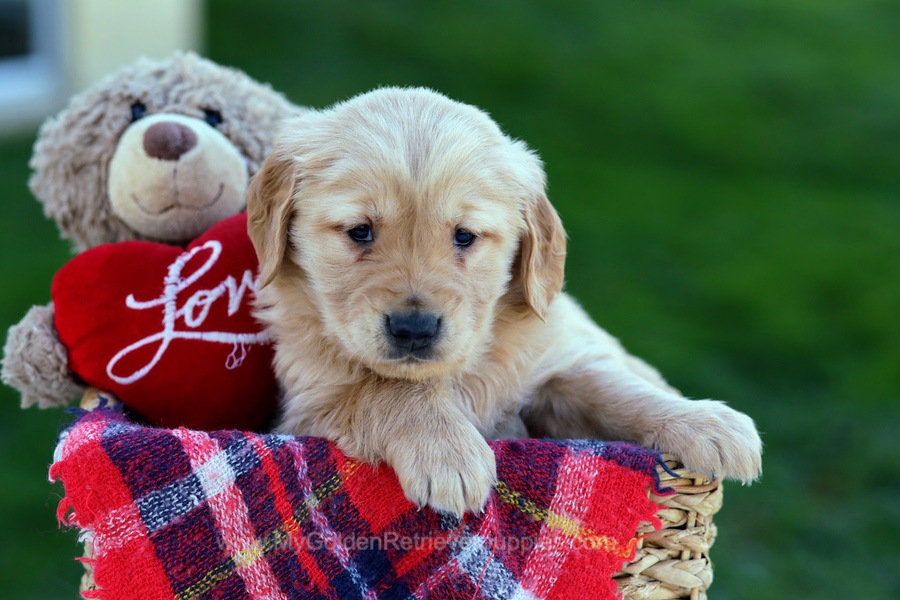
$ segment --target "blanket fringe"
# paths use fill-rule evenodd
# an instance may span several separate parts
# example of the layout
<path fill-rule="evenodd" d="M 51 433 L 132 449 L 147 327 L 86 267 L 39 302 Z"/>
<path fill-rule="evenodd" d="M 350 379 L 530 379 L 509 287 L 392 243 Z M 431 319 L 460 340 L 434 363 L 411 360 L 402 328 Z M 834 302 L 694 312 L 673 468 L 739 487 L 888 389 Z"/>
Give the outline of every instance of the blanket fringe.
<path fill-rule="evenodd" d="M 74 504 L 68 496 L 64 496 L 60 501 L 57 508 L 56 515 L 57 521 L 60 526 L 64 526 L 71 527 L 75 526 L 75 519 Z"/>

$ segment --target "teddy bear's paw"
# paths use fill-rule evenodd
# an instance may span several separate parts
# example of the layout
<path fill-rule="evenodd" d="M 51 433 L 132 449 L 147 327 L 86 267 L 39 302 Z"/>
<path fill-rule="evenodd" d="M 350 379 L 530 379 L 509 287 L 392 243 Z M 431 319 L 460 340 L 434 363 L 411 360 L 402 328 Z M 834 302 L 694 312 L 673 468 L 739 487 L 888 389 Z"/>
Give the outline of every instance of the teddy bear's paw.
<path fill-rule="evenodd" d="M 3 382 L 19 391 L 22 397 L 21 405 L 24 409 L 35 405 L 41 408 L 65 406 L 83 394 L 85 388 L 77 383 L 68 368 L 68 353 L 59 340 L 55 329 L 53 304 L 45 305 L 32 307 L 20 323 L 10 328 L 5 345 L 1 377 Z"/>

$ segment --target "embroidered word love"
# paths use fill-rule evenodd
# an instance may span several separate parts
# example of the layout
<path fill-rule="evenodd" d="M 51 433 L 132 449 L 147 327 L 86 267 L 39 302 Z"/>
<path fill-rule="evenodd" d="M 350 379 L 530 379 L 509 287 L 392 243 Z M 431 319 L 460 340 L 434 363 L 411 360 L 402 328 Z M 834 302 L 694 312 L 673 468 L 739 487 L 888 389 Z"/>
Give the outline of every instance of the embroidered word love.
<path fill-rule="evenodd" d="M 262 426 L 269 419 L 279 396 L 279 387 L 272 368 L 273 348 L 252 312 L 258 266 L 257 255 L 248 235 L 246 212 L 220 221 L 185 248 L 139 239 L 98 246 L 76 255 L 55 275 L 51 291 L 59 339 L 68 351 L 68 368 L 88 385 L 117 396 L 131 413 L 156 426 L 212 430 L 230 429 L 251 430 Z"/>
<path fill-rule="evenodd" d="M 244 270 L 239 281 L 230 274 L 213 288 L 197 290 L 185 299 L 183 294 L 188 290 L 213 268 L 222 253 L 222 244 L 216 240 L 208 240 L 204 244 L 194 247 L 178 256 L 168 268 L 163 283 L 163 292 L 159 297 L 149 300 L 137 300 L 132 293 L 127 296 L 125 303 L 127 308 L 138 311 L 160 308 L 162 312 L 162 330 L 132 343 L 116 353 L 106 366 L 106 374 L 119 384 L 130 384 L 143 378 L 157 365 L 174 340 L 179 339 L 225 344 L 233 344 L 234 348 L 228 357 L 225 366 L 230 370 L 240 367 L 247 355 L 246 345 L 261 344 L 270 342 L 270 337 L 264 332 L 249 333 L 197 330 L 204 324 L 214 303 L 225 295 L 227 299 L 227 313 L 229 317 L 237 313 L 248 292 L 255 292 L 259 285 L 251 270 Z M 158 343 L 155 354 L 147 363 L 128 374 L 116 374 L 115 369 L 119 362 L 144 347 Z M 211 252 L 203 264 L 187 277 L 182 277 L 185 267 L 199 254 L 206 251 Z M 187 329 L 178 329 L 179 319 Z"/>

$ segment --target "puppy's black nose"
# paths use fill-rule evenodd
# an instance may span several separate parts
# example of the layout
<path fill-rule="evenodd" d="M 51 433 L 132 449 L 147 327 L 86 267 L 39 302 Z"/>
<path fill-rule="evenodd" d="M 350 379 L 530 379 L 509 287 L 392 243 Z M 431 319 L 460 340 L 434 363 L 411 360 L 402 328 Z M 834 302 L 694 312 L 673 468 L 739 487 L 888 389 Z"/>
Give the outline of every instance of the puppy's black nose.
<path fill-rule="evenodd" d="M 393 313 L 385 316 L 386 327 L 395 345 L 401 348 L 411 350 L 424 349 L 430 346 L 440 330 L 441 320 L 439 315 L 414 311 L 407 313 Z"/>

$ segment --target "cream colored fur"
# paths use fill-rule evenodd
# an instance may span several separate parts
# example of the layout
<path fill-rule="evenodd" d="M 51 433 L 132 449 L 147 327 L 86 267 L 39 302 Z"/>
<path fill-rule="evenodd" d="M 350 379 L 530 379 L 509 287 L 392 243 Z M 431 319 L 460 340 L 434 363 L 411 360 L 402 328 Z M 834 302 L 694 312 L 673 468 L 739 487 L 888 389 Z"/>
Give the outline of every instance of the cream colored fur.
<path fill-rule="evenodd" d="M 33 172 L 28 185 L 47 216 L 55 220 L 62 236 L 71 240 L 75 249 L 81 251 L 101 244 L 134 239 L 149 239 L 172 242 L 190 242 L 191 234 L 178 240 L 168 229 L 177 219 L 196 218 L 196 214 L 175 215 L 156 228 L 166 231 L 162 237 L 144 234 L 134 228 L 116 212 L 109 197 L 109 178 L 149 178 L 149 173 L 113 173 L 112 159 L 123 136 L 143 121 L 161 113 L 180 115 L 196 125 L 209 127 L 203 122 L 205 109 L 217 110 L 224 118 L 215 131 L 245 159 L 239 167 L 248 176 L 255 172 L 270 148 L 275 129 L 282 119 L 304 109 L 290 104 L 282 95 L 238 70 L 219 65 L 191 53 L 176 53 L 163 60 L 141 59 L 109 76 L 71 98 L 66 108 L 41 126 L 30 163 Z M 131 105 L 142 102 L 147 110 L 146 117 L 132 124 Z M 209 165 L 190 165 L 202 169 Z"/>
<path fill-rule="evenodd" d="M 130 126 L 119 140 L 109 165 L 108 188 L 109 198 L 114 214 L 142 237 L 176 243 L 195 238 L 216 223 L 243 210 L 246 187 L 249 178 L 244 158 L 233 144 L 220 132 L 199 119 L 164 112 L 140 119 Z M 143 147 L 145 131 L 158 124 L 183 126 L 195 136 L 196 144 L 177 160 L 161 160 L 149 155 Z"/>
<path fill-rule="evenodd" d="M 258 295 L 258 314 L 276 339 L 276 371 L 286 389 L 278 431 L 332 438 L 348 453 L 367 461 L 386 461 L 395 469 L 410 500 L 456 514 L 481 509 L 496 478 L 494 458 L 484 440 L 514 432 L 520 413 L 535 433 L 560 437 L 585 436 L 627 440 L 680 455 L 688 466 L 708 473 L 750 481 L 760 474 L 761 442 L 751 419 L 717 402 L 687 400 L 667 385 L 655 370 L 626 352 L 616 340 L 596 325 L 562 289 L 566 234 L 546 196 L 542 163 L 523 143 L 509 139 L 485 113 L 427 90 L 384 88 L 287 122 L 248 191 L 249 229 L 261 262 L 262 288 Z M 441 314 L 443 330 L 433 360 L 390 359 L 383 322 L 385 314 L 414 306 Z M 346 232 L 362 223 L 371 225 L 375 241 L 365 246 L 353 241 Z M 453 242 L 454 230 L 461 227 L 478 235 L 471 247 L 458 249 Z"/>

